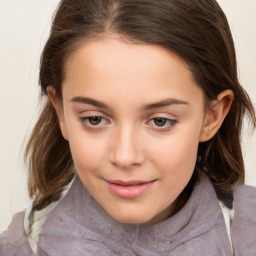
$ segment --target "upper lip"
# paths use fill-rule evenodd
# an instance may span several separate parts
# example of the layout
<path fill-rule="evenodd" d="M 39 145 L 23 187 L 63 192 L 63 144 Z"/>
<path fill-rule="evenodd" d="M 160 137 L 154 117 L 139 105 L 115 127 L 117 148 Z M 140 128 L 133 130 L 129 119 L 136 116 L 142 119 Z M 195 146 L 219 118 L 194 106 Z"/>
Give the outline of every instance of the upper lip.
<path fill-rule="evenodd" d="M 140 180 L 123 181 L 121 180 L 105 180 L 108 182 L 114 184 L 126 186 L 138 185 L 148 183 L 155 181 L 155 180 L 144 181 Z"/>

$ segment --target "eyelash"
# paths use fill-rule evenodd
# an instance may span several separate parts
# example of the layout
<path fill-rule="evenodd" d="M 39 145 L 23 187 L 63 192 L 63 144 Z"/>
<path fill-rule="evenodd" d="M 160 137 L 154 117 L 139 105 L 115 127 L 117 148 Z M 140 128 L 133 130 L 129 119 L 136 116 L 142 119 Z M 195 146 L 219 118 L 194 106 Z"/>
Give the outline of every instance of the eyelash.
<path fill-rule="evenodd" d="M 175 126 L 177 124 L 177 120 L 167 118 L 163 117 L 156 117 L 151 119 L 150 119 L 148 123 L 150 126 L 150 123 L 154 122 L 154 124 L 151 125 L 155 127 L 159 130 L 168 130 Z M 162 125 L 156 125 L 156 123 L 155 122 L 158 120 L 164 121 L 164 124 Z"/>
<path fill-rule="evenodd" d="M 108 122 L 106 118 L 100 116 L 96 116 L 96 115 L 94 116 L 82 117 L 81 116 L 80 121 L 88 127 L 93 129 L 97 129 L 101 128 L 106 124 L 100 125 L 100 124 L 103 120 L 106 122 Z M 99 124 L 92 124 L 90 121 L 91 120 L 94 118 L 98 118 L 100 119 L 100 123 Z"/>
<path fill-rule="evenodd" d="M 145 123 L 150 126 L 151 126 L 155 129 L 165 131 L 170 129 L 176 125 L 177 124 L 177 120 L 167 118 L 159 116 L 159 117 L 152 118 L 148 121 Z M 111 122 L 107 120 L 107 119 L 101 116 L 98 116 L 94 116 L 81 117 L 80 119 L 81 123 L 85 125 L 87 128 L 94 129 L 99 129 L 103 128 Z M 97 124 L 92 124 L 91 122 L 93 119 L 98 118 L 100 119 L 100 122 Z M 158 125 L 155 123 L 158 119 L 159 122 L 160 120 L 164 122 L 164 124 L 162 125 Z M 105 124 L 100 124 L 103 122 Z M 96 121 L 97 123 L 97 120 Z"/>

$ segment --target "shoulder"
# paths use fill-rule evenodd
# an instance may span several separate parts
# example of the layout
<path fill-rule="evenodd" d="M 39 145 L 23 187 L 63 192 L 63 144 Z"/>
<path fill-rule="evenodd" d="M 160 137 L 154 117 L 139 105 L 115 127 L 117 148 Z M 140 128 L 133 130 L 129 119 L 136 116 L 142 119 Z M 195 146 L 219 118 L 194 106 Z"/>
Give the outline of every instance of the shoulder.
<path fill-rule="evenodd" d="M 19 256 L 28 255 L 33 255 L 33 254 L 28 243 L 27 236 L 27 235 L 24 228 L 24 217 L 25 213 L 24 212 L 20 212 L 15 215 L 14 216 L 12 221 L 7 230 L 1 234 L 0 235 L 0 255 L 4 256 L 11 255 L 21 255 Z"/>
<path fill-rule="evenodd" d="M 233 193 L 234 199 L 233 205 L 234 209 L 234 218 L 237 218 L 235 219 L 240 221 L 238 222 L 255 223 L 256 225 L 256 187 L 251 186 L 247 185 L 240 185 L 235 188 Z"/>
<path fill-rule="evenodd" d="M 247 185 L 240 185 L 236 187 L 235 188 L 233 193 L 234 197 L 234 206 L 235 210 L 242 211 L 254 211 L 254 214 L 256 213 L 256 187 L 251 186 Z M 253 217 L 256 218 L 256 215 Z"/>
<path fill-rule="evenodd" d="M 24 224 L 24 212 L 20 212 L 15 215 L 14 216 L 7 230 L 0 235 L 0 244 L 2 249 L 2 246 L 7 247 L 12 247 L 18 241 L 23 237 L 25 236 L 25 232 L 23 224 Z"/>
<path fill-rule="evenodd" d="M 237 186 L 234 190 L 234 216 L 231 227 L 232 231 L 232 237 L 234 248 L 236 255 L 255 255 L 256 249 L 256 188 L 251 186 L 246 185 Z"/>
<path fill-rule="evenodd" d="M 256 187 L 248 185 L 239 185 L 234 188 L 234 193 L 240 194 L 238 193 L 243 194 L 254 193 L 255 195 L 256 191 Z"/>

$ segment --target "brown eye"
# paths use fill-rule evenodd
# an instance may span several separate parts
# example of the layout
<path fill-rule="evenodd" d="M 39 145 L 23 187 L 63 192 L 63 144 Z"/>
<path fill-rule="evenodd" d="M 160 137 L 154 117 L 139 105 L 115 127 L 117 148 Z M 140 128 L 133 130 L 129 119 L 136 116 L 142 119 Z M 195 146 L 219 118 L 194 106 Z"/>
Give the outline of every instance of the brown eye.
<path fill-rule="evenodd" d="M 162 118 L 160 117 L 158 118 L 154 118 L 153 120 L 155 125 L 161 127 L 165 125 L 166 125 L 166 124 L 168 120 L 166 118 Z"/>
<path fill-rule="evenodd" d="M 156 129 L 160 130 L 164 130 L 169 129 L 176 125 L 177 121 L 178 120 L 175 120 L 163 117 L 159 116 L 161 117 L 152 118 L 148 123 L 150 126 Z"/>
<path fill-rule="evenodd" d="M 88 120 L 90 124 L 95 126 L 100 124 L 101 123 L 103 118 L 98 116 L 92 116 L 94 117 L 89 117 Z"/>
<path fill-rule="evenodd" d="M 86 117 L 81 117 L 79 118 L 81 123 L 86 127 L 93 129 L 96 129 L 103 128 L 109 125 L 110 123 L 111 122 L 107 119 L 101 116 L 84 116 Z"/>

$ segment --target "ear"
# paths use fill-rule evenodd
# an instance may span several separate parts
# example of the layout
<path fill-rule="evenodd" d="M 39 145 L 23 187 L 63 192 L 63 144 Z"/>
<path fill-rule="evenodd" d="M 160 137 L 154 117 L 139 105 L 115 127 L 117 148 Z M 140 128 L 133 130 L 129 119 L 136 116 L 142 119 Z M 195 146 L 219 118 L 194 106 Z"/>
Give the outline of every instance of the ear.
<path fill-rule="evenodd" d="M 61 131 L 64 138 L 64 139 L 68 140 L 68 136 L 67 135 L 65 122 L 64 117 L 64 115 L 62 103 L 58 97 L 56 95 L 56 91 L 52 86 L 48 86 L 47 89 L 47 93 L 50 100 L 52 104 L 55 109 L 58 119 Z"/>
<path fill-rule="evenodd" d="M 200 142 L 204 142 L 210 140 L 217 132 L 221 126 L 225 118 L 229 111 L 231 106 L 234 99 L 234 95 L 233 91 L 229 90 L 224 91 L 218 95 L 216 100 L 211 101 L 210 106 L 206 111 L 205 115 L 204 122 L 201 132 L 200 138 Z"/>

